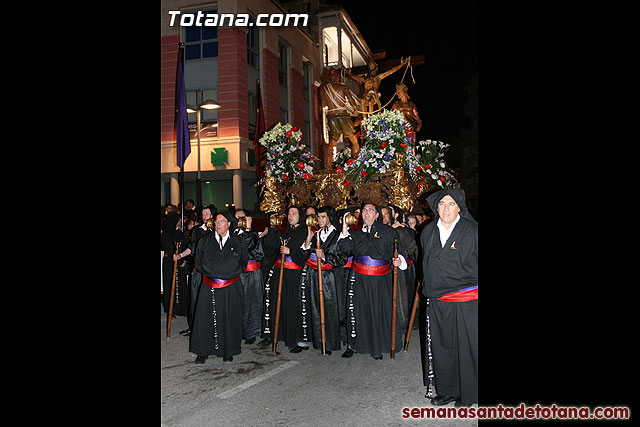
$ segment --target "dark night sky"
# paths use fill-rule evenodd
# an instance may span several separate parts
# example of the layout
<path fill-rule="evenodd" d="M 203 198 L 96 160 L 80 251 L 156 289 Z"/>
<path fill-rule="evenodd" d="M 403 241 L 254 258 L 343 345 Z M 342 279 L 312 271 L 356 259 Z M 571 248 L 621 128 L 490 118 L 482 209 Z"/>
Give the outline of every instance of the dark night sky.
<path fill-rule="evenodd" d="M 340 5 L 345 9 L 373 52 L 386 51 L 386 59 L 398 59 L 403 56 L 424 54 L 426 64 L 412 67 L 416 84 L 412 82 L 408 71 L 403 82 L 409 87 L 409 94 L 416 105 L 423 123 L 422 129 L 418 134 L 418 140 L 433 139 L 450 141 L 452 131 L 459 128 L 464 117 L 463 111 L 466 100 L 465 86 L 472 75 L 477 72 L 478 57 L 477 53 L 478 25 L 477 0 L 463 0 L 385 1 L 381 3 L 361 0 L 331 2 Z M 404 68 L 381 81 L 382 105 L 388 101 L 395 91 L 395 84 L 401 81 Z"/>

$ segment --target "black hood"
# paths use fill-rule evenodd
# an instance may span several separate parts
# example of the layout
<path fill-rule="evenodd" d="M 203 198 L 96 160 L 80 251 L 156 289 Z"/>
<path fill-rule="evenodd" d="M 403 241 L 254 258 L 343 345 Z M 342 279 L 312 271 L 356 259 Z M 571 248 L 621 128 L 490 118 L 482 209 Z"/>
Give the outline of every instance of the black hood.
<path fill-rule="evenodd" d="M 181 218 L 182 217 L 178 214 L 173 212 L 170 212 L 165 218 L 162 228 L 164 232 L 174 232 L 176 231 L 176 227 Z"/>
<path fill-rule="evenodd" d="M 294 205 L 292 205 L 284 212 L 288 215 L 290 209 L 295 209 L 298 211 L 299 219 L 298 225 L 305 226 L 305 222 L 306 218 L 304 211 L 301 207 Z M 288 227 L 290 228 L 293 226 L 289 223 Z"/>
<path fill-rule="evenodd" d="M 230 222 L 229 232 L 232 234 L 237 227 L 237 220 L 235 217 L 234 213 L 231 211 L 226 211 L 224 212 L 218 212 L 216 216 L 218 215 L 222 215 L 226 220 Z M 214 219 L 215 221 L 215 216 Z M 214 230 L 215 232 L 215 227 Z"/>
<path fill-rule="evenodd" d="M 448 195 L 452 197 L 460 208 L 460 217 L 468 219 L 474 222 L 476 222 L 470 214 L 466 205 L 466 199 L 464 190 L 451 188 L 437 191 L 427 197 L 428 204 L 431 209 L 435 214 L 436 220 L 439 218 L 438 209 L 437 209 L 439 201 L 444 197 Z"/>
<path fill-rule="evenodd" d="M 317 209 L 318 214 L 319 213 L 326 213 L 331 225 L 332 225 L 337 229 L 339 228 L 339 224 L 338 224 L 336 212 L 335 208 L 334 208 L 330 206 L 324 206 Z"/>

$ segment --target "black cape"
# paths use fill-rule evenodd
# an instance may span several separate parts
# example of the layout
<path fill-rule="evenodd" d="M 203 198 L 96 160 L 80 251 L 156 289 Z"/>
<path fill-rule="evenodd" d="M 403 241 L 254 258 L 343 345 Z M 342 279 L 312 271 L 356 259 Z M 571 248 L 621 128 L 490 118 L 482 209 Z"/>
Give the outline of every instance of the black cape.
<path fill-rule="evenodd" d="M 478 403 L 478 299 L 462 302 L 445 302 L 437 299 L 445 294 L 461 290 L 478 284 L 478 225 L 469 214 L 466 208 L 463 190 L 447 189 L 435 193 L 428 197 L 428 203 L 436 215 L 436 219 L 427 225 L 422 231 L 421 240 L 424 253 L 423 260 L 423 294 L 429 298 L 427 313 L 431 339 L 431 346 L 435 376 L 435 385 L 438 395 L 458 396 L 461 402 L 465 404 Z M 446 195 L 451 195 L 461 209 L 459 220 L 443 247 L 439 239 L 437 204 Z M 425 368 L 424 377 L 425 386 L 429 387 L 429 379 Z M 428 361 L 424 359 L 424 366 L 428 367 Z"/>
<path fill-rule="evenodd" d="M 391 348 L 392 322 L 393 264 L 386 275 L 374 276 L 361 274 L 354 271 L 352 267 L 347 287 L 347 340 L 350 347 L 359 353 L 369 353 L 375 357 L 380 357 L 384 353 L 390 353 Z M 368 234 L 362 230 L 350 230 L 350 236 L 339 240 L 338 245 L 341 252 L 346 254 L 359 255 L 365 255 L 375 259 L 392 261 L 394 246 L 394 238 L 398 238 L 398 233 L 392 228 L 377 221 L 372 226 L 371 230 Z M 402 333 L 398 314 L 396 310 L 396 334 L 395 347 L 397 352 L 402 346 Z M 402 242 L 398 239 L 398 253 L 406 257 L 402 246 Z"/>
<path fill-rule="evenodd" d="M 333 268 L 330 270 L 322 270 L 324 318 L 325 326 L 325 349 L 328 351 L 341 350 L 340 322 L 336 281 Z M 312 268 L 305 264 L 302 275 L 302 285 L 308 290 L 311 307 L 312 335 L 314 348 L 322 350 L 321 316 L 319 294 L 319 279 L 317 269 Z M 335 267 L 344 265 L 347 259 L 346 255 L 339 251 L 337 242 L 340 232 L 335 228 L 320 245 L 325 254 L 324 264 L 330 264 Z M 316 235 L 311 242 L 311 248 L 307 251 L 310 256 L 316 250 Z"/>
<path fill-rule="evenodd" d="M 251 271 L 246 271 L 241 274 L 241 279 L 243 284 L 245 295 L 245 306 L 243 326 L 243 338 L 247 340 L 253 338 L 260 336 L 263 302 L 263 285 L 262 270 L 258 269 Z M 246 231 L 237 235 L 245 242 L 248 249 L 250 261 L 261 261 L 264 255 L 262 247 L 262 243 L 258 236 L 258 233 L 254 231 L 246 232 Z"/>
<path fill-rule="evenodd" d="M 285 341 L 285 345 L 290 348 L 296 347 L 297 342 L 308 341 L 311 335 L 307 307 L 303 305 L 308 303 L 300 287 L 302 270 L 284 268 L 283 275 L 281 298 L 280 318 L 278 324 L 278 341 Z M 264 294 L 265 306 L 263 310 L 264 315 L 262 321 L 262 336 L 272 338 L 274 334 L 280 272 L 280 268 L 272 265 L 265 283 Z M 306 239 L 307 230 L 305 226 L 299 225 L 282 231 L 270 228 L 264 242 L 271 245 L 275 242 L 280 246 L 280 238 L 289 240 L 286 246 L 290 249 L 290 256 L 293 262 L 300 267 L 303 267 L 308 254 L 300 248 Z"/>
<path fill-rule="evenodd" d="M 229 230 L 229 237 L 221 250 L 213 232 L 205 234 L 199 240 L 195 249 L 193 281 L 199 284 L 199 290 L 195 306 L 193 324 L 189 351 L 198 355 L 215 355 L 221 357 L 233 356 L 240 353 L 244 310 L 244 289 L 240 279 L 224 288 L 214 289 L 203 283 L 203 276 L 225 280 L 238 278 L 245 269 L 248 261 L 248 249 L 242 239 Z"/>

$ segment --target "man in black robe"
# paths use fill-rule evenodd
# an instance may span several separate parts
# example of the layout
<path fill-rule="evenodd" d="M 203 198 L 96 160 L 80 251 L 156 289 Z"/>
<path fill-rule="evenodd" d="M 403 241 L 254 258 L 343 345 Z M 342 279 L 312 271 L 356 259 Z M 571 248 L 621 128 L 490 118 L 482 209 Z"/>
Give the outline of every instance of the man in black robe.
<path fill-rule="evenodd" d="M 162 266 L 163 280 L 163 302 L 164 312 L 168 314 L 171 297 L 171 287 L 174 262 L 173 259 L 176 249 L 176 243 L 180 243 L 183 239 L 183 234 L 181 230 L 177 229 L 178 222 L 180 221 L 180 215 L 172 212 L 166 216 L 162 225 L 161 244 L 161 249 L 164 253 Z"/>
<path fill-rule="evenodd" d="M 212 220 L 217 213 L 217 209 L 212 204 L 203 208 L 201 212 L 201 223 L 199 226 L 192 229 L 189 238 L 189 242 L 188 246 L 176 255 L 174 253 L 174 260 L 179 260 L 186 258 L 191 268 L 191 277 L 189 281 L 190 302 L 190 306 L 187 317 L 188 324 L 188 328 L 179 332 L 183 336 L 190 336 L 193 322 L 193 315 L 195 307 L 195 302 L 197 298 L 199 290 L 199 284 L 194 283 L 192 274 L 193 268 L 193 254 L 195 251 L 195 247 L 198 241 L 204 234 L 212 232 L 213 224 L 210 230 L 207 226 L 207 221 Z"/>
<path fill-rule="evenodd" d="M 280 231 L 270 226 L 267 235 L 263 237 L 263 246 L 272 247 L 276 244 L 280 244 L 280 252 L 271 269 L 265 282 L 264 295 L 265 306 L 263 312 L 263 335 L 265 339 L 261 342 L 260 347 L 266 345 L 273 340 L 278 299 L 278 288 L 283 254 L 284 263 L 280 309 L 280 317 L 278 323 L 278 341 L 284 341 L 291 352 L 296 353 L 308 348 L 308 343 L 311 336 L 310 319 L 306 289 L 301 287 L 301 273 L 308 254 L 300 248 L 307 237 L 307 228 L 299 223 L 304 220 L 304 211 L 296 206 L 290 206 L 287 211 L 288 229 Z"/>
<path fill-rule="evenodd" d="M 246 269 L 241 275 L 241 280 L 243 284 L 245 292 L 245 307 L 243 327 L 243 336 L 245 340 L 245 344 L 254 344 L 256 337 L 260 336 L 263 301 L 263 281 L 261 267 L 261 261 L 264 255 L 261 242 L 258 232 L 251 230 L 252 221 L 252 217 L 247 215 L 246 209 L 236 209 L 235 214 L 236 219 L 245 218 L 246 224 L 245 228 L 237 227 L 235 233 L 242 238 L 247 247 L 249 255 L 249 260 Z"/>
<path fill-rule="evenodd" d="M 438 395 L 430 401 L 435 405 L 443 405 L 455 400 L 457 406 L 467 406 L 478 401 L 477 371 L 478 363 L 478 302 L 477 298 L 478 276 L 478 226 L 467 210 L 464 191 L 460 189 L 444 189 L 434 193 L 427 198 L 428 204 L 436 215 L 436 220 L 429 223 L 422 232 L 421 241 L 424 253 L 422 262 L 424 275 L 422 292 L 429 300 L 427 312 L 435 377 L 435 388 Z M 430 378 L 426 375 L 429 360 L 425 360 L 425 372 L 424 379 L 428 398 L 430 393 Z"/>
<path fill-rule="evenodd" d="M 223 361 L 232 362 L 233 356 L 240 353 L 244 310 L 244 289 L 239 275 L 245 270 L 248 262 L 248 250 L 242 238 L 229 231 L 236 219 L 231 212 L 218 213 L 215 219 L 215 232 L 202 235 L 195 248 L 193 279 L 199 290 L 196 302 L 189 351 L 197 355 L 196 364 L 203 364 L 209 355 L 223 356 Z"/>
<path fill-rule="evenodd" d="M 320 303 L 318 266 L 319 262 L 322 270 L 325 341 L 325 354 L 330 355 L 333 350 L 341 350 L 340 324 L 336 283 L 333 270 L 335 266 L 343 266 L 346 262 L 347 256 L 339 251 L 337 243 L 339 232 L 334 226 L 337 222 L 334 208 L 329 206 L 322 206 L 317 211 L 319 229 L 316 235 L 309 226 L 306 240 L 303 249 L 308 251 L 309 256 L 303 269 L 302 278 L 302 286 L 309 290 L 309 297 L 311 304 L 311 312 L 313 332 L 312 336 L 314 348 L 322 350 L 321 308 Z M 317 238 L 319 234 L 322 249 L 317 249 Z"/>
<path fill-rule="evenodd" d="M 399 206 L 389 205 L 390 215 L 390 226 L 396 230 L 406 254 L 407 269 L 403 271 L 399 276 L 398 283 L 398 308 L 401 313 L 400 317 L 403 330 L 407 328 L 414 302 L 416 289 L 416 275 L 414 263 L 418 256 L 418 248 L 415 233 L 405 222 L 405 217 L 404 212 Z"/>
<path fill-rule="evenodd" d="M 380 209 L 369 203 L 365 203 L 362 207 L 363 228 L 349 233 L 343 217 L 343 227 L 338 244 L 340 251 L 346 254 L 353 254 L 352 270 L 349 279 L 347 293 L 347 333 L 348 347 L 341 357 L 349 358 L 355 353 L 370 353 L 375 360 L 382 360 L 382 353 L 390 353 L 392 332 L 393 266 L 397 266 L 402 270 L 406 269 L 406 264 L 401 243 L 395 230 L 379 221 L 383 218 Z M 399 350 L 402 346 L 402 332 L 399 328 L 398 315 L 396 310 L 396 323 L 395 348 Z M 393 259 L 394 239 L 398 239 L 398 258 Z"/>

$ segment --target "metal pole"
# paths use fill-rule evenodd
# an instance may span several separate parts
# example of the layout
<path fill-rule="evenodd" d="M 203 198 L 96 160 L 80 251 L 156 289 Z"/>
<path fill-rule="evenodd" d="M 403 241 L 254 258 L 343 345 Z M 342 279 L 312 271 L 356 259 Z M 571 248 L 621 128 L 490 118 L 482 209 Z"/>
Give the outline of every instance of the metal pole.
<path fill-rule="evenodd" d="M 200 154 L 200 138 L 201 116 L 201 108 L 197 107 L 196 113 L 197 123 L 197 168 L 196 191 L 196 206 L 202 209 L 202 196 L 201 177 Z"/>

